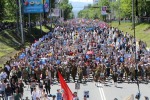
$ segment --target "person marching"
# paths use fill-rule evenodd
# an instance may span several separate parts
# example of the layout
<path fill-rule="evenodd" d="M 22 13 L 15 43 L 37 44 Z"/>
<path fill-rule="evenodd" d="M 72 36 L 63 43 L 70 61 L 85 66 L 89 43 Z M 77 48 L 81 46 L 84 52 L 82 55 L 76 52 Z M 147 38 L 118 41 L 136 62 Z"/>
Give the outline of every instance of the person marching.
<path fill-rule="evenodd" d="M 77 73 L 77 66 L 76 68 L 75 64 L 74 62 L 71 70 L 71 74 L 74 82 L 75 82 L 75 78 Z"/>
<path fill-rule="evenodd" d="M 66 68 L 66 79 L 69 83 L 70 81 L 70 65 L 67 65 Z"/>
<path fill-rule="evenodd" d="M 18 89 L 16 89 L 15 92 L 14 96 L 14 100 L 20 100 L 21 99 L 22 100 L 22 98 L 21 94 L 20 94 Z"/>
<path fill-rule="evenodd" d="M 44 82 L 45 87 L 47 95 L 48 94 L 50 94 L 50 90 L 51 88 L 50 83 L 50 79 L 45 79 Z"/>
<path fill-rule="evenodd" d="M 78 70 L 79 82 L 82 83 L 83 75 L 82 69 L 79 65 L 77 69 Z"/>
<path fill-rule="evenodd" d="M 115 87 L 117 87 L 117 80 L 118 76 L 117 72 L 114 71 L 112 76 L 114 83 Z"/>
<path fill-rule="evenodd" d="M 84 81 L 84 83 L 86 83 L 87 73 L 87 67 L 85 65 L 82 69 Z"/>

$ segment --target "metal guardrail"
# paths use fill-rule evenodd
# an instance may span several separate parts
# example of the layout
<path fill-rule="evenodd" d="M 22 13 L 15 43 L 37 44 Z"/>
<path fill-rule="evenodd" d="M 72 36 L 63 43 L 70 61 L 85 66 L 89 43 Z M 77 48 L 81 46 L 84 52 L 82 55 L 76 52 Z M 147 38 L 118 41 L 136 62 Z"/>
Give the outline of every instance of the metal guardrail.
<path fill-rule="evenodd" d="M 17 24 L 16 26 L 16 23 L 10 23 L 4 22 L 6 23 L 0 23 L 0 32 L 6 29 L 12 29 L 16 28 Z"/>
<path fill-rule="evenodd" d="M 0 32 L 4 30 L 8 29 L 12 30 L 10 29 L 16 29 L 17 27 L 17 23 L 15 22 L 9 22 L 11 23 L 7 22 L 3 22 L 5 23 L 0 23 Z M 27 23 L 22 24 L 24 25 L 24 28 L 27 28 L 29 25 L 28 21 Z M 31 27 L 32 27 L 36 26 L 36 22 L 31 22 Z"/>
<path fill-rule="evenodd" d="M 140 22 L 146 22 L 150 23 L 150 17 L 141 17 L 140 20 Z"/>

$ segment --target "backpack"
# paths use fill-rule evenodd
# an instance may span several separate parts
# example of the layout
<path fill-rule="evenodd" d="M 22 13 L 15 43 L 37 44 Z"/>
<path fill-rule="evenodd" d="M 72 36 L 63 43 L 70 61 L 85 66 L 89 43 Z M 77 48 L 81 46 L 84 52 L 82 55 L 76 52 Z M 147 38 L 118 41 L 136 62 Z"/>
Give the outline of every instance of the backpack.
<path fill-rule="evenodd" d="M 39 88 L 43 88 L 43 85 L 40 81 L 39 86 Z"/>

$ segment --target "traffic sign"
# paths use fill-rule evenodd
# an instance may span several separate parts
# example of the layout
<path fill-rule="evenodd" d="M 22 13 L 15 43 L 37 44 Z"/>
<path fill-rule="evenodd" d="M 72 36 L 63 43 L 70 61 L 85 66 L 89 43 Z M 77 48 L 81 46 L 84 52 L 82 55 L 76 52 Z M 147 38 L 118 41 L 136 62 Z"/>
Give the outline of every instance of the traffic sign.
<path fill-rule="evenodd" d="M 80 89 L 80 83 L 75 83 L 75 89 Z"/>
<path fill-rule="evenodd" d="M 84 97 L 89 98 L 89 91 L 84 91 Z"/>

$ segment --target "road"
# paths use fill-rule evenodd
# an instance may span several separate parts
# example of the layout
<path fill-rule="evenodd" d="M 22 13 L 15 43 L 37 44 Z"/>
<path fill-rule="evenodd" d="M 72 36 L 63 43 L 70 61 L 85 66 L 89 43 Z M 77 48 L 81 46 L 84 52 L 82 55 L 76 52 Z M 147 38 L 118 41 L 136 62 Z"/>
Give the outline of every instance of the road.
<path fill-rule="evenodd" d="M 78 90 L 75 89 L 75 83 L 71 82 L 73 83 L 67 83 L 70 88 L 72 92 L 77 92 L 78 94 L 79 99 L 82 100 L 83 100 L 84 95 L 84 91 L 89 91 L 89 96 L 88 100 L 114 100 L 114 98 L 117 98 L 119 100 L 127 100 L 124 98 L 128 98 L 128 97 L 133 94 L 134 95 L 134 99 L 138 91 L 137 85 L 134 83 L 129 83 L 131 84 L 125 83 L 119 83 L 118 82 L 117 87 L 115 87 L 112 81 L 108 81 L 110 82 L 106 82 L 105 84 L 101 84 L 99 83 L 97 87 L 95 84 L 95 82 L 88 82 L 85 84 L 80 83 L 80 89 Z M 146 96 L 150 98 L 150 84 L 140 84 L 141 97 L 140 100 L 144 100 L 144 96 Z M 55 84 L 51 86 L 51 93 L 52 95 L 56 95 L 57 91 L 57 89 L 61 89 L 61 87 L 59 83 L 57 84 Z M 28 96 L 31 100 L 31 96 L 30 89 L 27 90 L 27 86 L 26 86 L 24 95 L 23 99 Z"/>
<path fill-rule="evenodd" d="M 72 92 L 77 92 L 78 94 L 79 99 L 82 100 L 83 100 L 84 95 L 84 91 L 89 91 L 89 96 L 88 100 L 114 100 L 116 98 L 119 100 L 127 100 L 125 99 L 129 97 L 129 96 L 133 94 L 134 98 L 138 91 L 138 88 L 136 84 L 134 83 L 130 84 L 126 83 L 118 83 L 117 87 L 115 87 L 112 80 L 108 82 L 105 83 L 107 84 L 98 84 L 98 86 L 95 85 L 95 82 L 91 81 L 92 82 L 88 82 L 85 84 L 80 84 L 80 89 L 78 90 L 75 89 L 75 83 L 71 82 L 73 83 L 68 83 L 68 85 L 70 88 Z M 148 84 L 140 84 L 141 97 L 140 100 L 144 100 L 144 96 L 148 96 L 150 99 L 150 85 Z M 60 84 L 55 84 L 51 86 L 51 93 L 52 95 L 56 95 L 57 91 L 57 89 L 61 89 L 61 88 Z M 30 100 L 31 100 L 31 96 L 30 89 L 25 88 L 25 90 L 24 97 L 22 98 L 29 97 Z M 85 48 L 86 50 L 86 45 L 82 45 L 84 49 Z M 138 48 L 139 48 L 138 44 L 137 47 Z"/>

